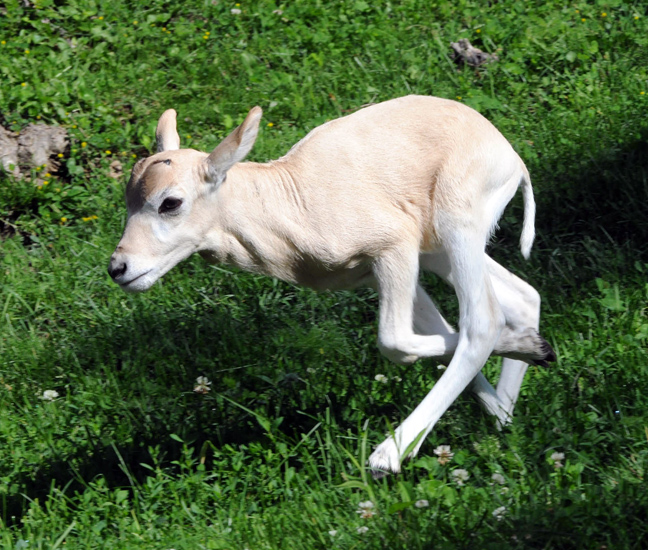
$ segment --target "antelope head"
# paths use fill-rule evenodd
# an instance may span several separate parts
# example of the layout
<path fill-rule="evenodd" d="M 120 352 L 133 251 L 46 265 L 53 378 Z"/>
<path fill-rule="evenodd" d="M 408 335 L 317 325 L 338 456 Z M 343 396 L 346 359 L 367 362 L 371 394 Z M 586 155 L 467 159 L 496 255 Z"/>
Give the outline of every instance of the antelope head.
<path fill-rule="evenodd" d="M 127 220 L 123 235 L 110 259 L 108 274 L 126 292 L 143 292 L 177 264 L 199 250 L 204 237 L 212 224 L 210 212 L 218 198 L 218 190 L 226 178 L 228 170 L 236 163 L 242 161 L 251 150 L 257 135 L 262 111 L 260 107 L 254 107 L 243 122 L 209 154 L 190 149 L 180 149 L 180 141 L 176 126 L 176 111 L 172 109 L 165 111 L 160 118 L 156 129 L 157 153 L 136 163 L 126 188 Z"/>

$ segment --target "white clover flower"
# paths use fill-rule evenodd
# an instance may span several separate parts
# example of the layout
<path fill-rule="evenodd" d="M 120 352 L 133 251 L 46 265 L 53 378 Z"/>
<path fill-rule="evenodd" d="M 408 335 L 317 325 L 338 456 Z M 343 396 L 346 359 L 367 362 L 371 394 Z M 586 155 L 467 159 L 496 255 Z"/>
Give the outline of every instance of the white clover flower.
<path fill-rule="evenodd" d="M 391 379 L 394 381 L 398 383 L 402 382 L 402 378 L 399 376 L 395 376 Z"/>
<path fill-rule="evenodd" d="M 451 451 L 451 447 L 448 445 L 440 445 L 434 450 L 434 454 L 438 456 L 438 460 L 439 464 L 444 465 L 452 459 L 454 455 Z"/>
<path fill-rule="evenodd" d="M 424 508 L 429 506 L 429 501 L 424 499 L 420 499 L 415 502 L 414 505 L 417 508 Z"/>
<path fill-rule="evenodd" d="M 550 459 L 554 461 L 554 467 L 555 469 L 559 469 L 563 467 L 562 461 L 565 459 L 565 454 L 560 452 L 555 452 L 551 455 Z"/>
<path fill-rule="evenodd" d="M 388 377 L 383 374 L 378 374 L 375 376 L 375 380 L 378 382 L 386 384 L 388 381 Z"/>
<path fill-rule="evenodd" d="M 506 481 L 503 475 L 499 473 L 494 473 L 491 477 L 492 480 L 496 483 L 501 485 L 505 484 Z"/>
<path fill-rule="evenodd" d="M 452 475 L 457 485 L 461 486 L 469 479 L 470 475 L 465 469 L 457 469 L 453 471 L 452 470 Z"/>
<path fill-rule="evenodd" d="M 309 367 L 306 369 L 307 373 L 311 374 L 315 374 L 316 373 L 316 369 L 311 367 Z"/>
<path fill-rule="evenodd" d="M 328 530 L 328 534 L 332 537 L 335 537 L 337 534 L 337 530 L 331 530 L 329 532 Z"/>
<path fill-rule="evenodd" d="M 211 381 L 209 381 L 207 377 L 203 376 L 199 376 L 196 381 L 193 391 L 200 394 L 205 394 L 209 392 L 211 388 L 209 386 L 211 385 Z"/>
<path fill-rule="evenodd" d="M 366 533 L 369 529 L 367 526 L 363 526 L 356 529 L 358 534 L 362 534 Z"/>
<path fill-rule="evenodd" d="M 40 398 L 41 399 L 45 401 L 52 401 L 56 399 L 59 395 L 57 391 L 55 390 L 45 390 Z"/>
<path fill-rule="evenodd" d="M 238 15 L 242 13 L 242 10 L 238 8 L 233 8 L 230 10 L 231 14 Z"/>
<path fill-rule="evenodd" d="M 437 366 L 437 369 L 441 371 L 443 371 L 447 369 L 447 366 L 441 364 Z"/>
<path fill-rule="evenodd" d="M 507 509 L 505 506 L 501 506 L 494 510 L 492 514 L 494 518 L 498 521 L 501 521 L 504 517 L 506 515 Z"/>
<path fill-rule="evenodd" d="M 281 15 L 283 14 L 283 10 L 279 9 L 274 9 L 272 13 L 277 15 Z"/>
<path fill-rule="evenodd" d="M 360 515 L 361 518 L 366 519 L 373 517 L 377 513 L 374 509 L 375 505 L 372 501 L 363 501 L 358 504 L 358 510 L 355 512 Z"/>

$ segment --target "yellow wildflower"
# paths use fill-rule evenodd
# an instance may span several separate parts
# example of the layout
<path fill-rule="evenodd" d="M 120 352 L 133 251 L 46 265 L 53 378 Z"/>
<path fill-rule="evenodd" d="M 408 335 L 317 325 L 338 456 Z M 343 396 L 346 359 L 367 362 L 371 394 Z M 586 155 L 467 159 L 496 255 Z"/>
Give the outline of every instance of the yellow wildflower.
<path fill-rule="evenodd" d="M 105 18 L 103 16 L 99 16 L 98 18 L 99 20 L 103 20 Z"/>
<path fill-rule="evenodd" d="M 26 54 L 28 54 L 31 52 L 29 51 L 31 50 L 28 49 L 24 50 L 25 55 Z"/>
<path fill-rule="evenodd" d="M 5 45 L 6 43 L 5 39 L 4 41 L 3 39 L 1 42 L 0 40 L 0 44 Z"/>
<path fill-rule="evenodd" d="M 63 158 L 65 156 L 61 153 L 60 153 L 56 156 L 59 158 Z"/>
<path fill-rule="evenodd" d="M 606 12 L 602 12 L 601 15 L 601 17 L 606 17 L 607 15 L 607 13 Z"/>
<path fill-rule="evenodd" d="M 271 128 L 272 127 L 275 125 L 271 122 L 270 121 L 267 125 L 267 127 Z"/>
<path fill-rule="evenodd" d="M 24 81 L 22 84 L 21 82 L 21 86 L 24 87 L 27 85 Z"/>
<path fill-rule="evenodd" d="M 106 155 L 110 155 L 113 153 L 109 150 L 106 150 L 105 153 Z"/>
<path fill-rule="evenodd" d="M 138 23 L 137 19 L 136 21 L 135 19 L 133 22 L 133 25 L 137 25 Z"/>
<path fill-rule="evenodd" d="M 582 18 L 581 21 L 584 22 L 586 21 L 586 18 Z"/>
<path fill-rule="evenodd" d="M 42 185 L 45 186 L 49 184 L 49 181 L 45 180 L 46 181 L 43 181 Z"/>
<path fill-rule="evenodd" d="M 60 220 L 61 223 L 66 223 L 68 220 L 68 218 L 66 217 L 61 217 Z"/>
<path fill-rule="evenodd" d="M 88 145 L 87 144 L 85 141 L 81 143 L 81 147 L 84 148 Z"/>

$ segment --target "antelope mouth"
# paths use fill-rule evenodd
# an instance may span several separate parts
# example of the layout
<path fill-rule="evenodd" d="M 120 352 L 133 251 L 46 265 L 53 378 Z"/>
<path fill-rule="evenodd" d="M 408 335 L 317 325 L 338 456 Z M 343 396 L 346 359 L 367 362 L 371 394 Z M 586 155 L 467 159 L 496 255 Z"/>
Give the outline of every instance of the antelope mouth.
<path fill-rule="evenodd" d="M 126 282 L 122 282 L 118 283 L 121 288 L 125 290 L 133 283 L 151 272 L 153 270 L 149 270 L 133 278 Z"/>

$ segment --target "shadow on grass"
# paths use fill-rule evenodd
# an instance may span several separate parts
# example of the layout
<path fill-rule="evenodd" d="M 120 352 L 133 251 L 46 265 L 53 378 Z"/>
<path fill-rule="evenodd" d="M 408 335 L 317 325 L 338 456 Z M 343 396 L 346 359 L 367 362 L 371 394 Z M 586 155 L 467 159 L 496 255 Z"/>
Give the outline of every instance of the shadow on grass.
<path fill-rule="evenodd" d="M 582 283 L 605 274 L 615 274 L 622 279 L 626 268 L 636 261 L 648 262 L 648 129 L 644 129 L 640 139 L 620 149 L 606 149 L 596 152 L 597 157 L 593 160 L 589 151 L 575 152 L 557 162 L 549 158 L 540 166 L 530 166 L 537 203 L 536 227 L 537 235 L 531 262 L 532 266 L 542 266 L 541 276 L 531 283 L 548 288 L 554 285 L 551 294 L 578 291 Z M 497 257 L 504 257 L 513 262 L 522 263 L 511 254 L 516 253 L 523 214 L 519 195 L 504 218 L 490 250 Z"/>
<path fill-rule="evenodd" d="M 72 440 L 65 431 L 56 435 L 67 439 L 75 450 L 43 464 L 14 476 L 13 483 L 21 490 L 1 503 L 0 517 L 19 521 L 30 499 L 46 500 L 53 483 L 73 493 L 98 476 L 105 478 L 108 487 L 128 487 L 150 475 L 151 449 L 155 447 L 163 468 L 178 469 L 172 463 L 182 456 L 183 444 L 170 436 L 174 434 L 197 452 L 207 441 L 217 447 L 255 444 L 273 446 L 257 417 L 234 403 L 239 403 L 265 419 L 283 418 L 280 439 L 299 442 L 299 434 L 308 432 L 328 407 L 333 420 L 357 430 L 357 418 L 366 414 L 378 417 L 395 408 L 369 402 L 363 410 L 348 405 L 349 396 L 364 393 L 358 358 L 350 359 L 344 350 L 352 346 L 349 323 L 373 323 L 374 309 L 357 300 L 353 308 L 335 312 L 347 320 L 339 324 L 318 304 L 298 309 L 293 320 L 291 312 L 246 298 L 250 304 L 239 308 L 234 317 L 226 305 L 201 303 L 184 308 L 164 303 L 171 296 L 168 291 L 141 296 L 143 308 L 118 318 L 114 315 L 101 316 L 106 320 L 91 329 L 78 326 L 74 354 L 77 366 L 68 386 L 82 388 L 84 379 L 100 379 L 106 384 L 105 393 L 111 397 L 102 405 L 99 398 L 90 404 L 94 413 L 81 410 L 76 425 L 95 420 L 107 434 L 99 438 L 88 433 L 84 440 Z M 310 364 L 322 370 L 329 361 L 340 361 L 341 367 L 318 381 L 309 380 L 307 369 Z M 204 396 L 192 391 L 197 376 L 207 375 L 212 382 L 212 390 Z M 343 367 L 351 361 L 356 365 L 352 377 Z M 378 358 L 375 343 L 368 337 L 366 343 Z M 320 323 L 309 320 L 309 312 L 314 309 Z M 295 292 L 287 284 L 277 295 Z M 232 290 L 222 286 L 218 291 L 226 295 Z M 325 342 L 328 334 L 334 342 Z M 364 368 L 372 367 L 369 359 Z"/>

